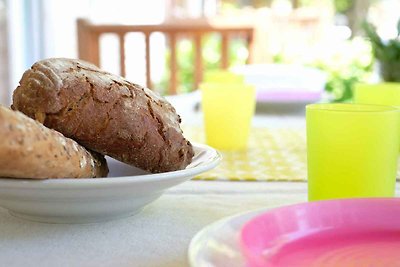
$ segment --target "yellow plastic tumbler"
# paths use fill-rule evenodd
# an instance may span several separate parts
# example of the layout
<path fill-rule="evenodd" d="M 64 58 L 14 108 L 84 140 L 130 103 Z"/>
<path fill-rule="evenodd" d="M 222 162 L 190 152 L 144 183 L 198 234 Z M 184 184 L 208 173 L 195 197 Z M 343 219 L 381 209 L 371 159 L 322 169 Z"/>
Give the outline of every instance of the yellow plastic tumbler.
<path fill-rule="evenodd" d="M 400 83 L 385 82 L 385 83 L 368 84 L 364 83 L 359 83 L 355 85 L 354 92 L 354 103 L 361 104 L 367 104 L 388 105 L 393 106 L 400 109 Z"/>
<path fill-rule="evenodd" d="M 226 83 L 243 84 L 245 80 L 244 76 L 239 74 L 237 74 L 227 70 L 210 70 L 206 72 L 205 73 L 203 79 L 204 84 L 205 83 Z"/>
<path fill-rule="evenodd" d="M 218 83 L 203 83 L 199 85 L 202 93 L 202 107 L 204 115 L 204 122 L 207 144 L 221 150 L 243 150 L 247 148 L 248 139 L 251 125 L 251 121 L 254 114 L 255 104 L 255 89 L 253 86 L 244 84 Z"/>
<path fill-rule="evenodd" d="M 389 106 L 353 104 L 313 104 L 306 106 L 307 135 L 308 181 L 308 197 L 310 201 L 327 199 L 365 197 L 394 197 L 400 131 L 400 110 Z"/>
<path fill-rule="evenodd" d="M 388 83 L 366 84 L 360 83 L 355 85 L 354 94 L 354 102 L 360 104 L 369 104 L 390 105 L 400 107 L 400 83 Z"/>

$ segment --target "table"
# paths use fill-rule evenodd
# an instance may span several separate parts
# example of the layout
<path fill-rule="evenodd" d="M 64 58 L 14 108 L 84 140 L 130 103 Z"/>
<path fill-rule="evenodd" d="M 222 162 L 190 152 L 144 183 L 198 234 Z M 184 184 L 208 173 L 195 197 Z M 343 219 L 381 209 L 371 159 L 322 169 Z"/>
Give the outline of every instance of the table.
<path fill-rule="evenodd" d="M 192 237 L 205 226 L 224 217 L 251 210 L 299 202 L 306 200 L 306 183 L 239 182 L 217 181 L 188 181 L 169 190 L 155 202 L 151 204 L 141 213 L 132 217 L 103 223 L 74 225 L 60 224 L 48 224 L 26 221 L 12 216 L 4 209 L 0 207 L 0 265 L 5 266 L 162 266 L 188 266 L 187 251 L 189 243 Z M 280 127 L 284 126 L 303 127 L 304 123 L 304 117 L 293 118 L 270 116 L 256 116 L 253 122 L 254 126 L 261 126 Z M 202 120 L 200 113 L 189 114 L 191 119 L 186 120 L 188 126 L 200 125 Z"/>
<path fill-rule="evenodd" d="M 205 226 L 223 217 L 246 211 L 267 207 L 272 207 L 306 200 L 306 183 L 224 182 L 189 181 L 167 191 L 162 197 L 146 208 L 143 212 L 136 216 L 103 223 L 79 225 L 47 224 L 25 221 L 11 216 L 5 209 L 0 209 L 0 252 L 1 266 L 59 266 L 187 266 L 187 247 L 192 237 Z"/>
<path fill-rule="evenodd" d="M 103 223 L 74 225 L 58 224 L 47 224 L 25 221 L 12 216 L 4 209 L 0 208 L 0 266 L 7 266 L 150 266 L 170 266 L 179 267 L 188 265 L 187 256 L 188 245 L 192 237 L 205 226 L 224 217 L 261 208 L 269 208 L 306 201 L 307 195 L 307 186 L 305 182 L 258 182 L 208 181 L 189 181 L 168 190 L 156 201 L 148 206 L 144 211 L 135 216 L 127 218 Z M 268 127 L 304 127 L 304 117 L 283 117 L 257 116 L 254 122 L 255 126 L 260 125 L 268 125 Z M 398 184 L 396 191 L 398 196 L 400 192 Z"/>
<path fill-rule="evenodd" d="M 2 266 L 150 266 L 187 266 L 187 248 L 192 237 L 205 226 L 221 218 L 235 214 L 256 209 L 273 207 L 306 201 L 306 182 L 255 182 L 189 181 L 167 191 L 164 195 L 136 216 L 108 222 L 94 224 L 72 225 L 36 223 L 22 220 L 9 215 L 6 210 L 0 209 L 0 260 Z M 400 184 L 396 189 L 396 195 L 400 195 Z"/>

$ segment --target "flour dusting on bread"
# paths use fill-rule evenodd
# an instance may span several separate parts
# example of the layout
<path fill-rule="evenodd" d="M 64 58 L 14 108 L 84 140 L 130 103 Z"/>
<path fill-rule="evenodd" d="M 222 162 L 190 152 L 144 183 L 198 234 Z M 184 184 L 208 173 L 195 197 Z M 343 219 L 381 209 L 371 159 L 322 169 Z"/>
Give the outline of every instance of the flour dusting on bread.
<path fill-rule="evenodd" d="M 13 109 L 18 110 L 35 119 L 47 126 L 60 132 L 89 149 L 151 172 L 165 172 L 183 169 L 191 162 L 194 152 L 191 144 L 183 135 L 180 125 L 181 120 L 172 105 L 159 95 L 148 89 L 128 81 L 123 78 L 104 71 L 89 63 L 83 61 L 63 58 L 54 58 L 40 61 L 36 63 L 28 70 L 24 74 L 13 96 Z"/>

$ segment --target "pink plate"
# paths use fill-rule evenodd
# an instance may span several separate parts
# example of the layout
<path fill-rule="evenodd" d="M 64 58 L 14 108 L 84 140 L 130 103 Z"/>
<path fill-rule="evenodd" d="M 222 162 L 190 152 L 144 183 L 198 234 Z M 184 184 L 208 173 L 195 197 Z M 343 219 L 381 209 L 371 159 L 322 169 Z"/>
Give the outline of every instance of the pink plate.
<path fill-rule="evenodd" d="M 371 267 L 395 267 L 400 266 L 400 199 L 394 198 L 377 198 L 373 199 L 349 199 L 312 202 L 279 208 L 264 213 L 248 221 L 243 227 L 241 233 L 241 247 L 249 267 L 276 267 L 280 266 L 291 267 Z"/>

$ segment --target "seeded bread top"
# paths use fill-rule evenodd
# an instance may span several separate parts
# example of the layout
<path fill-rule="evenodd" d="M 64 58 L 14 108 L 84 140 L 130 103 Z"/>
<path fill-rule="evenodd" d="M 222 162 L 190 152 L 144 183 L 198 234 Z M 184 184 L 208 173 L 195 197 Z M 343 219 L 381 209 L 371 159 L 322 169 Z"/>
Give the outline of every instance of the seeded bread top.
<path fill-rule="evenodd" d="M 0 177 L 27 178 L 85 178 L 102 177 L 107 176 L 108 170 L 104 157 L 94 152 L 90 152 L 74 141 L 65 137 L 60 133 L 46 127 L 34 120 L 19 112 L 0 106 Z"/>
<path fill-rule="evenodd" d="M 148 89 L 128 81 L 123 78 L 101 70 L 92 64 L 83 61 L 63 58 L 53 58 L 37 62 L 28 70 L 24 74 L 17 89 L 14 91 L 12 107 L 75 140 L 84 146 L 90 149 L 151 172 L 163 172 L 184 169 L 191 161 L 194 154 L 192 146 L 184 137 L 180 128 L 180 117 L 176 114 L 175 110 L 165 99 Z"/>

